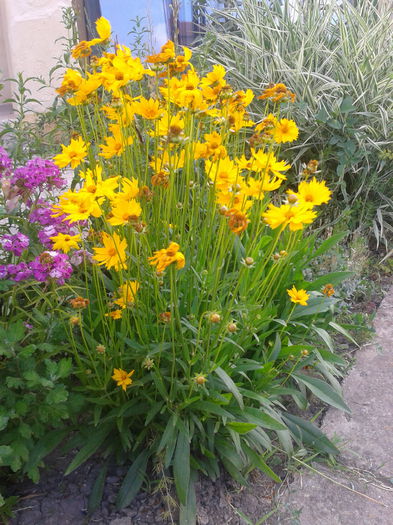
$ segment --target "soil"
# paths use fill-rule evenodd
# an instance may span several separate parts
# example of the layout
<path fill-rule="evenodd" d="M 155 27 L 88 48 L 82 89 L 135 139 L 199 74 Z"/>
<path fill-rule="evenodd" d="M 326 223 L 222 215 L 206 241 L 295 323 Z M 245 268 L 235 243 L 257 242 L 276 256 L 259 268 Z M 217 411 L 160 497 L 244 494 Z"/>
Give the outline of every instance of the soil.
<path fill-rule="evenodd" d="M 47 460 L 47 466 L 38 485 L 28 482 L 18 485 L 16 493 L 19 497 L 14 517 L 9 525 L 164 525 L 177 523 L 177 509 L 173 505 L 170 512 L 164 501 L 168 499 L 162 492 L 140 492 L 130 506 L 118 512 L 115 506 L 116 495 L 126 470 L 122 467 L 111 467 L 107 478 L 101 505 L 90 517 L 87 510 L 89 495 L 100 467 L 99 462 L 91 460 L 65 478 L 63 473 L 71 458 L 62 456 L 58 452 Z M 198 525 L 240 525 L 247 523 L 241 514 L 253 524 L 272 509 L 276 483 L 257 471 L 250 474 L 249 487 L 240 487 L 224 473 L 215 483 L 206 478 L 200 479 L 196 485 L 198 516 Z"/>

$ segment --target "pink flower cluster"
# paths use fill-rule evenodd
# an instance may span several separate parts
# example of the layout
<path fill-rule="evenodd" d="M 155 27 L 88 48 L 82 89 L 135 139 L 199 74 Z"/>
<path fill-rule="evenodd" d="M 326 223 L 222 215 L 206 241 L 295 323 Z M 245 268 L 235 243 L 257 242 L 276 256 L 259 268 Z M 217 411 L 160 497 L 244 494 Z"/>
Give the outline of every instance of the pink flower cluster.
<path fill-rule="evenodd" d="M 29 245 L 29 238 L 25 235 L 21 233 L 17 233 L 9 236 L 9 234 L 3 236 L 0 240 L 0 242 L 4 250 L 8 251 L 12 253 L 17 256 L 20 256 L 23 252 Z"/>
<path fill-rule="evenodd" d="M 40 193 L 44 191 L 50 191 L 64 187 L 67 183 L 61 176 L 59 168 L 51 161 L 37 157 L 30 160 L 23 166 L 13 169 L 11 160 L 4 148 L 0 147 L 0 173 L 1 185 L 5 201 L 5 207 L 7 211 L 11 211 L 15 209 L 21 201 L 27 205 L 33 198 L 37 198 Z"/>
<path fill-rule="evenodd" d="M 0 265 L 0 279 L 8 278 L 17 282 L 30 279 L 33 279 L 39 282 L 49 282 L 52 280 L 60 285 L 64 284 L 66 279 L 70 277 L 72 273 L 72 267 L 69 261 L 68 255 L 53 251 L 48 251 L 42 253 L 29 263 L 23 262 L 16 264 Z"/>
<path fill-rule="evenodd" d="M 26 190 L 33 191 L 38 188 L 41 190 L 51 190 L 55 188 L 63 188 L 67 182 L 61 177 L 59 168 L 51 161 L 37 157 L 28 161 L 25 166 L 20 167 L 15 170 L 11 178 L 11 184 L 17 186 L 21 192 L 25 192 Z"/>

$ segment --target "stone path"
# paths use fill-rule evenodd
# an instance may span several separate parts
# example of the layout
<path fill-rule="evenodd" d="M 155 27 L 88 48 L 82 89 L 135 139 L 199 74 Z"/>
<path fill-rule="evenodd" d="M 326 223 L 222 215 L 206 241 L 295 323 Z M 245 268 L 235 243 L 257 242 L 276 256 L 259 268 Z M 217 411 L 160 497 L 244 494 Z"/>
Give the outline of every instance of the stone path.
<path fill-rule="evenodd" d="M 353 412 L 349 415 L 332 408 L 328 410 L 321 429 L 332 439 L 339 439 L 337 447 L 342 451 L 336 468 L 329 468 L 318 463 L 312 465 L 319 473 L 307 469 L 296 475 L 295 480 L 279 500 L 281 515 L 277 516 L 276 523 L 288 525 L 393 525 L 393 286 L 381 304 L 374 322 L 376 334 L 372 342 L 363 346 L 356 354 L 356 363 L 343 383 L 344 399 Z"/>

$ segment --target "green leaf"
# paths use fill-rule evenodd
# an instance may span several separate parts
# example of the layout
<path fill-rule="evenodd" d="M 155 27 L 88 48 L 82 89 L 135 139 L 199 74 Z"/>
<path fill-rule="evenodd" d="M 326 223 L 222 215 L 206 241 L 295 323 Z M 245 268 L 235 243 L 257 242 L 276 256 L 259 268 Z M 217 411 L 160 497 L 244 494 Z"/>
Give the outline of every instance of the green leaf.
<path fill-rule="evenodd" d="M 66 429 L 59 429 L 57 430 L 49 431 L 38 441 L 30 453 L 29 459 L 24 469 L 25 472 L 30 475 L 30 471 L 37 468 L 42 459 L 45 457 L 61 443 L 65 438 L 69 431 Z"/>
<path fill-rule="evenodd" d="M 174 480 L 177 494 L 181 504 L 185 505 L 187 501 L 190 478 L 190 446 L 189 433 L 186 428 L 181 428 L 179 431 L 173 463 Z"/>
<path fill-rule="evenodd" d="M 190 479 L 188 490 L 187 501 L 185 505 L 181 504 L 180 506 L 179 521 L 179 525 L 196 525 L 196 515 L 197 513 L 196 502 L 195 483 L 197 479 L 197 473 L 194 469 L 191 470 Z"/>
<path fill-rule="evenodd" d="M 229 376 L 221 367 L 217 367 L 214 371 L 225 385 L 227 387 L 228 391 L 232 393 L 237 401 L 240 407 L 240 408 L 244 408 L 244 405 L 242 395 L 233 381 Z"/>
<path fill-rule="evenodd" d="M 358 347 L 360 346 L 358 344 L 355 340 L 346 329 L 342 326 L 332 321 L 333 322 L 329 322 L 329 325 L 337 331 L 343 335 L 352 342 Z"/>
<path fill-rule="evenodd" d="M 293 320 L 303 317 L 317 314 L 326 312 L 330 310 L 332 305 L 338 302 L 338 299 L 329 298 L 323 297 L 311 297 L 308 302 L 307 306 L 297 305 L 291 318 Z"/>
<path fill-rule="evenodd" d="M 70 358 L 62 358 L 58 364 L 57 375 L 60 378 L 68 377 L 70 374 L 72 370 L 72 359 Z"/>
<path fill-rule="evenodd" d="M 143 482 L 150 453 L 148 449 L 144 449 L 137 457 L 128 471 L 122 483 L 116 501 L 116 506 L 119 510 L 129 505 L 137 494 Z"/>
<path fill-rule="evenodd" d="M 176 414 L 172 414 L 172 415 L 169 419 L 161 438 L 160 442 L 157 449 L 157 453 L 164 449 L 168 442 L 174 439 L 175 435 L 175 433 L 177 430 L 176 426 L 177 418 L 178 417 Z"/>
<path fill-rule="evenodd" d="M 316 113 L 315 119 L 320 122 L 322 123 L 326 123 L 329 118 L 329 115 L 324 106 L 323 105 L 317 114 Z"/>
<path fill-rule="evenodd" d="M 6 416 L 2 415 L 1 417 L 0 415 L 0 431 L 4 430 L 6 428 L 9 418 L 10 417 Z"/>
<path fill-rule="evenodd" d="M 256 408 L 248 407 L 243 411 L 242 410 L 242 414 L 247 420 L 247 421 L 258 425 L 264 428 L 267 428 L 273 430 L 286 430 L 286 426 L 281 422 L 269 415 Z"/>
<path fill-rule="evenodd" d="M 215 403 L 207 401 L 198 401 L 190 405 L 195 409 L 199 409 L 204 412 L 210 413 L 216 415 L 227 418 L 232 418 L 232 414 L 223 408 L 219 405 Z"/>
<path fill-rule="evenodd" d="M 312 325 L 312 330 L 321 338 L 332 353 L 334 352 L 334 345 L 332 340 L 328 332 L 322 328 Z"/>
<path fill-rule="evenodd" d="M 321 360 L 334 363 L 341 366 L 345 366 L 348 364 L 347 363 L 344 359 L 328 350 L 322 349 L 317 349 L 319 350 L 314 350 L 317 356 L 319 353 L 321 357 Z"/>
<path fill-rule="evenodd" d="M 329 283 L 335 286 L 345 280 L 353 276 L 355 272 L 345 271 L 337 271 L 339 272 L 334 272 L 326 274 L 318 278 L 312 282 L 306 282 L 301 285 L 307 290 L 316 290 L 320 291 L 322 287 Z"/>
<path fill-rule="evenodd" d="M 233 479 L 235 479 L 239 484 L 243 485 L 247 485 L 247 481 L 241 473 L 235 466 L 232 462 L 225 457 L 221 456 L 221 460 L 224 467 Z"/>
<path fill-rule="evenodd" d="M 10 446 L 6 445 L 0 445 L 0 466 L 4 465 L 8 465 L 9 460 L 12 458 L 13 452 L 12 448 Z"/>
<path fill-rule="evenodd" d="M 77 468 L 96 452 L 103 443 L 108 435 L 112 429 L 112 427 L 108 425 L 107 427 L 104 427 L 96 432 L 91 433 L 87 439 L 87 443 L 83 446 L 69 465 L 63 475 L 67 476 Z"/>
<path fill-rule="evenodd" d="M 322 243 L 317 250 L 313 253 L 309 259 L 310 260 L 311 260 L 323 254 L 331 248 L 337 244 L 348 235 L 348 232 L 341 232 L 336 234 L 335 234 L 330 237 L 324 241 Z"/>
<path fill-rule="evenodd" d="M 280 335 L 278 331 L 276 334 L 276 339 L 272 350 L 269 356 L 268 361 L 275 361 L 279 355 L 281 350 L 281 344 L 282 346 Z"/>
<path fill-rule="evenodd" d="M 234 422 L 229 422 L 225 425 L 229 428 L 240 434 L 245 434 L 256 428 L 258 426 L 257 424 L 232 421 Z"/>
<path fill-rule="evenodd" d="M 16 321 L 18 322 L 14 323 L 8 327 L 6 334 L 6 338 L 8 342 L 13 343 L 19 342 L 23 337 L 25 332 L 25 328 L 22 321 Z"/>
<path fill-rule="evenodd" d="M 309 388 L 318 398 L 327 403 L 335 407 L 348 413 L 352 412 L 351 411 L 337 391 L 335 390 L 326 382 L 316 378 L 298 373 L 293 373 L 292 376 L 296 379 L 301 382 Z"/>
<path fill-rule="evenodd" d="M 58 385 L 52 390 L 48 393 L 45 399 L 48 404 L 58 404 L 66 401 L 68 397 L 68 393 L 64 386 L 65 385 Z"/>
<path fill-rule="evenodd" d="M 356 109 L 353 105 L 353 100 L 351 96 L 346 96 L 342 101 L 340 107 L 340 112 L 343 113 L 349 113 L 355 111 Z"/>
<path fill-rule="evenodd" d="M 335 446 L 316 426 L 309 422 L 291 414 L 284 414 L 283 418 L 294 436 L 302 443 L 311 445 L 321 452 L 334 455 L 338 454 L 339 450 Z"/>
<path fill-rule="evenodd" d="M 243 443 L 242 447 L 245 452 L 252 462 L 254 466 L 263 472 L 275 481 L 279 483 L 282 481 L 265 462 L 260 454 L 256 453 L 253 449 L 244 443 Z"/>
<path fill-rule="evenodd" d="M 98 475 L 94 483 L 93 487 L 89 496 L 87 509 L 89 515 L 93 513 L 99 506 L 101 502 L 105 486 L 105 482 L 108 466 L 106 462 L 99 471 Z"/>

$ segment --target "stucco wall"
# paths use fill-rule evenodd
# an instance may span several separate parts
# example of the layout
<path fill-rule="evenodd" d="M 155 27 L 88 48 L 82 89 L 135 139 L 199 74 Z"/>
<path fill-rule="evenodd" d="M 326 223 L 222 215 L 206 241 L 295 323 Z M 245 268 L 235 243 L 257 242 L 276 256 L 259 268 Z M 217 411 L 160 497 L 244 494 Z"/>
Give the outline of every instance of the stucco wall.
<path fill-rule="evenodd" d="M 0 51 L 5 53 L 7 57 L 8 73 L 11 78 L 16 77 L 17 72 L 22 72 L 26 77 L 41 76 L 47 80 L 49 71 L 56 62 L 56 57 L 62 56 L 62 42 L 54 42 L 60 37 L 65 35 L 66 31 L 62 24 L 62 7 L 71 7 L 71 0 L 0 0 L 2 7 L 1 31 L 3 35 L 3 45 L 5 49 Z M 49 105 L 53 99 L 54 94 L 53 89 L 40 89 L 40 85 L 32 83 L 29 86 L 32 91 L 32 97 L 38 99 L 43 105 L 41 109 Z M 40 109 L 39 105 L 35 105 L 34 109 Z"/>

